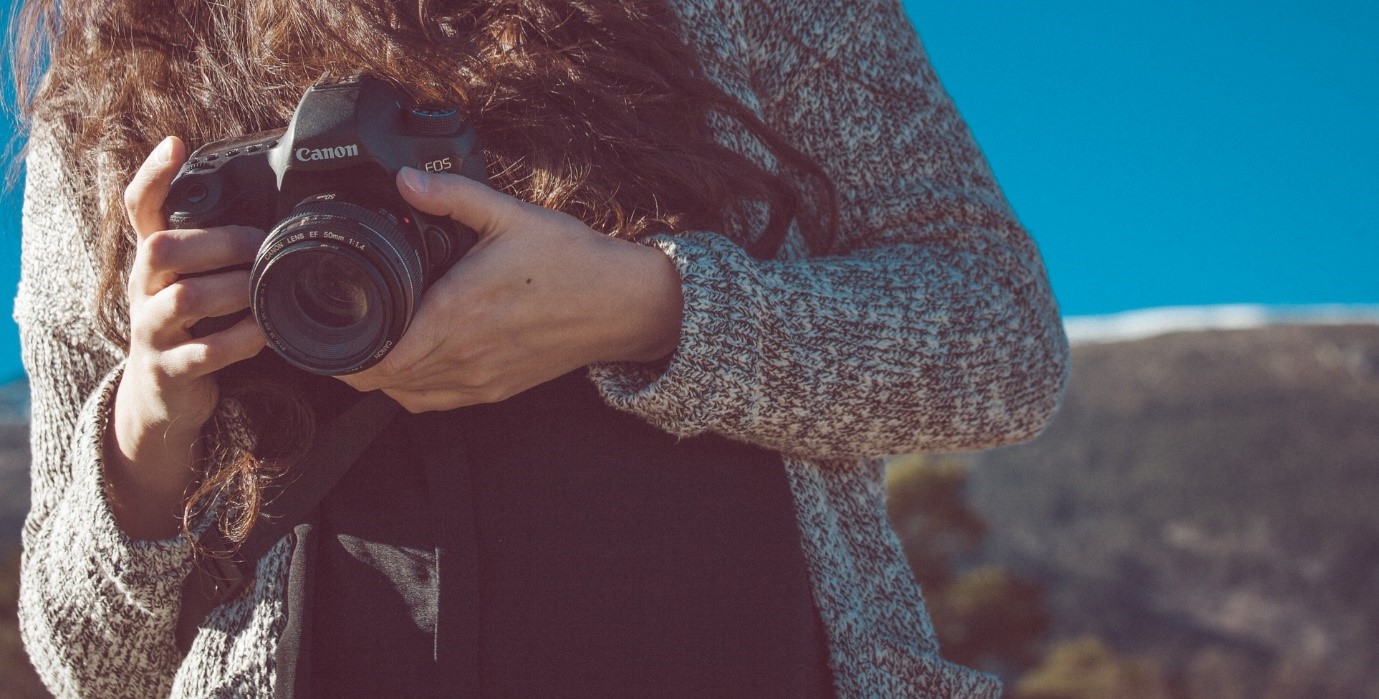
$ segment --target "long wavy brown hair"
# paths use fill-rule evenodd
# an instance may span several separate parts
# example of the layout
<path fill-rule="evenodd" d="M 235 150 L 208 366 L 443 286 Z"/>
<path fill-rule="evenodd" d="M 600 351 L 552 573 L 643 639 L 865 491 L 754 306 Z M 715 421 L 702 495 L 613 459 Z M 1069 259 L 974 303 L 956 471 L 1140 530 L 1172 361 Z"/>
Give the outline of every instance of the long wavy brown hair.
<path fill-rule="evenodd" d="M 725 230 L 751 208 L 765 206 L 770 218 L 763 229 L 738 241 L 757 257 L 771 257 L 795 219 L 815 252 L 826 248 L 836 224 L 836 196 L 823 170 L 705 77 L 695 50 L 684 42 L 674 8 L 665 0 L 33 0 L 24 3 L 12 31 L 20 114 L 54 128 L 61 159 L 97 225 L 87 235 L 101 262 L 97 316 L 103 335 L 127 347 L 128 312 L 124 289 L 134 252 L 134 234 L 124 218 L 122 190 L 152 146 L 168 134 L 180 135 L 193 148 L 213 140 L 284 126 L 305 88 L 323 76 L 368 72 L 390 79 L 421 101 L 458 104 L 480 135 L 494 186 L 525 200 L 572 214 L 600 232 L 630 240 L 658 231 Z M 231 541 L 242 541 L 257 519 L 265 485 L 305 448 L 313 417 L 298 392 L 241 372 L 221 380 L 222 397 L 239 402 L 254 438 L 206 459 L 211 466 L 187 505 L 188 516 L 219 496 L 228 506 L 221 509 L 220 525 Z M 714 141 L 709 120 L 723 117 L 738 122 L 778 160 L 775 172 Z M 801 217 L 802 192 L 821 190 L 823 206 Z"/>

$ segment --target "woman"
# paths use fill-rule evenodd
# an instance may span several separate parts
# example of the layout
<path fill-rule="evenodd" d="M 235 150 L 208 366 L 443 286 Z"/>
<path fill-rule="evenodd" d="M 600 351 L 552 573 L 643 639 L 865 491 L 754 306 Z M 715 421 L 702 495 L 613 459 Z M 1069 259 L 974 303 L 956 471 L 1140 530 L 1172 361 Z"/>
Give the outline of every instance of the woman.
<path fill-rule="evenodd" d="M 973 449 L 1032 437 L 1053 413 L 1066 372 L 1066 345 L 1037 250 L 1018 224 L 894 1 L 463 2 L 64 2 L 33 0 L 23 10 L 30 37 L 49 40 L 51 63 L 31 100 L 23 280 L 17 306 L 33 393 L 34 502 L 26 527 L 20 616 L 28 649 L 44 681 L 60 696 L 388 694 L 787 696 L 997 696 L 995 679 L 942 661 L 917 587 L 884 516 L 881 455 L 920 449 Z M 482 241 L 425 296 L 415 324 L 383 364 L 340 381 L 275 370 L 252 321 L 198 340 L 185 330 L 197 320 L 247 306 L 244 273 L 221 270 L 251 258 L 263 232 L 234 227 L 168 233 L 161 198 L 190 144 L 281 126 L 304 88 L 322 75 L 364 71 L 388 78 L 420 99 L 458 103 L 482 137 L 494 191 L 456 177 L 401 173 L 396 187 L 414 207 L 474 226 Z M 238 541 L 254 526 L 265 484 L 298 454 L 312 416 L 353 392 L 378 388 L 407 407 L 320 507 L 306 537 L 286 536 L 260 562 L 252 586 L 208 615 L 185 657 L 173 642 L 183 580 L 195 562 L 194 534 L 214 525 Z"/>

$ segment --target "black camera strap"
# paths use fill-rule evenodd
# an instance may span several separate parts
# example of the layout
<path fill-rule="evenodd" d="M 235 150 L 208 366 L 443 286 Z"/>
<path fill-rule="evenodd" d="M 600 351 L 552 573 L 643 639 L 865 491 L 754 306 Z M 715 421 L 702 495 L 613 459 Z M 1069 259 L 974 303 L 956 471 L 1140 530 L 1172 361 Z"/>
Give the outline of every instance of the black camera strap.
<path fill-rule="evenodd" d="M 307 518 L 402 408 L 382 392 L 373 392 L 363 397 L 320 430 L 306 455 L 295 463 L 281 479 L 269 488 L 259 518 L 247 539 L 237 547 L 228 542 L 219 528 L 213 527 L 200 537 L 200 549 L 211 552 L 230 552 L 226 555 L 199 556 L 183 585 L 181 606 L 176 629 L 177 644 L 183 653 L 187 652 L 206 616 L 216 607 L 230 600 L 252 582 L 259 559 L 279 541 Z"/>

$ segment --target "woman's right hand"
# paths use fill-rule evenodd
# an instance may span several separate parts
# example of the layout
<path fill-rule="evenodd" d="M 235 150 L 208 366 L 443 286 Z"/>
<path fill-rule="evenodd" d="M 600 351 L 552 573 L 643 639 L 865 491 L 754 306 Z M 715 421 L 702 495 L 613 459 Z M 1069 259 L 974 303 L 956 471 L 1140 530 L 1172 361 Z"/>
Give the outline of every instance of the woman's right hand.
<path fill-rule="evenodd" d="M 198 439 L 202 426 L 212 415 L 219 399 L 214 373 L 224 367 L 256 355 L 266 344 L 251 316 L 229 328 L 197 339 L 188 330 L 200 319 L 237 312 L 249 306 L 247 270 L 214 271 L 251 262 L 265 234 L 256 228 L 233 226 L 205 229 L 169 230 L 162 207 L 172 181 L 186 157 L 186 146 L 176 137 L 168 137 L 150 154 L 124 192 L 128 219 L 137 234 L 137 247 L 127 286 L 131 338 L 126 365 L 116 395 L 113 415 L 106 437 L 106 488 L 118 525 L 133 538 L 162 539 L 178 533 L 185 499 L 198 476 Z"/>

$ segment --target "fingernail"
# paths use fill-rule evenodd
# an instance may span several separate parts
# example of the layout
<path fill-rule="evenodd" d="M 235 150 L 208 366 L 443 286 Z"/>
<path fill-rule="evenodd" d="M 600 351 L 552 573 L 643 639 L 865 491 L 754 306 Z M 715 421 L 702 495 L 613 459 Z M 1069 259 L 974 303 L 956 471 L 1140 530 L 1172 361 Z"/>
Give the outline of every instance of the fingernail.
<path fill-rule="evenodd" d="M 408 167 L 401 168 L 401 178 L 406 186 L 413 191 L 420 194 L 424 194 L 428 191 L 431 177 L 428 174 L 416 169 Z"/>
<path fill-rule="evenodd" d="M 165 137 L 155 149 L 154 154 L 154 159 L 157 164 L 166 164 L 171 161 L 172 153 L 172 142 L 171 137 Z"/>

